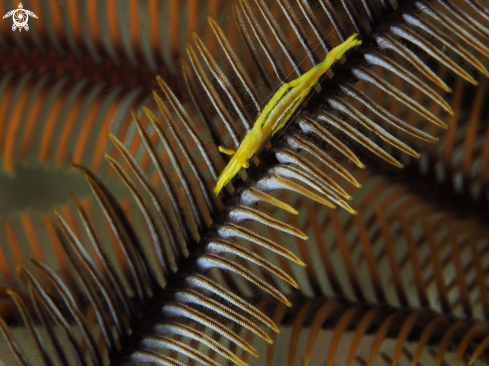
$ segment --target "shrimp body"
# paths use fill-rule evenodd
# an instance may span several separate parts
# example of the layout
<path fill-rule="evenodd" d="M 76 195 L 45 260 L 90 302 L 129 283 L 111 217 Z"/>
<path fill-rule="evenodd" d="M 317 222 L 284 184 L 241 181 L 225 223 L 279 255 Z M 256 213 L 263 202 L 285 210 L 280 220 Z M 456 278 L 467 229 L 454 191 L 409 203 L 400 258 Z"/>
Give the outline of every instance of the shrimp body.
<path fill-rule="evenodd" d="M 253 127 L 244 138 L 236 152 L 224 148 L 219 145 L 219 150 L 224 153 L 233 156 L 230 161 L 220 175 L 214 191 L 216 195 L 238 174 L 241 169 L 250 167 L 248 161 L 265 142 L 285 125 L 295 111 L 317 83 L 319 79 L 332 65 L 336 61 L 342 58 L 345 52 L 362 43 L 358 38 L 356 32 L 344 42 L 331 50 L 326 56 L 323 61 L 315 66 L 298 78 L 282 85 L 273 96 L 264 108 L 255 122 Z"/>

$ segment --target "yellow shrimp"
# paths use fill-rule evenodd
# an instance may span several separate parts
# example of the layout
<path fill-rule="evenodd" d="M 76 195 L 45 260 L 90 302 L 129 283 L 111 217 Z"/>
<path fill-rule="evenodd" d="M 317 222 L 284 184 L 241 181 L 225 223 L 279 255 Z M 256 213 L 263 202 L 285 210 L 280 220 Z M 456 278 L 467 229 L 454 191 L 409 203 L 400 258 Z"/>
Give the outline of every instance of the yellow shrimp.
<path fill-rule="evenodd" d="M 217 196 L 224 186 L 228 184 L 241 169 L 250 167 L 248 161 L 253 155 L 267 140 L 271 136 L 284 127 L 285 124 L 318 81 L 321 76 L 331 67 L 334 62 L 342 58 L 345 52 L 362 43 L 358 38 L 356 32 L 344 42 L 328 52 L 324 60 L 315 66 L 298 78 L 282 85 L 273 96 L 264 108 L 255 122 L 253 127 L 244 138 L 236 152 L 219 146 L 219 150 L 223 153 L 234 156 L 230 161 L 220 175 L 214 191 Z"/>

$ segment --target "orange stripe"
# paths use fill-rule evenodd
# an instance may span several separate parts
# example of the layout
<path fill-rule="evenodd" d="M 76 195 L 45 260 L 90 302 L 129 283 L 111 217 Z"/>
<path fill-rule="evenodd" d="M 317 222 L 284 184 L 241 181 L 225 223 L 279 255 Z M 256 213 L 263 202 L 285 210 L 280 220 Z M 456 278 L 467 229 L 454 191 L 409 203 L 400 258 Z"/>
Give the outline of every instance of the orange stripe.
<path fill-rule="evenodd" d="M 103 160 L 103 153 L 107 145 L 106 143 L 109 130 L 112 121 L 113 121 L 119 106 L 119 98 L 113 102 L 108 111 L 106 117 L 103 121 L 101 126 L 98 132 L 97 131 L 98 136 L 94 150 L 94 154 L 90 165 L 92 170 L 97 171 L 100 167 Z"/>
<path fill-rule="evenodd" d="M 74 151 L 72 161 L 75 163 L 82 163 L 83 157 L 84 156 L 86 147 L 90 139 L 90 135 L 93 131 L 92 127 L 95 122 L 96 115 L 99 110 L 102 100 L 100 97 L 96 97 L 94 103 L 90 107 L 89 112 L 86 117 L 82 123 L 82 128 L 78 137 L 77 138 L 77 144 Z"/>
<path fill-rule="evenodd" d="M 311 325 L 307 341 L 305 350 L 303 356 L 303 365 L 309 365 L 312 356 L 315 343 L 316 340 L 322 325 L 323 325 L 328 318 L 337 314 L 338 310 L 345 306 L 339 300 L 333 299 L 322 304 L 321 306 L 315 314 L 314 318 Z"/>
<path fill-rule="evenodd" d="M 487 289 L 487 284 L 485 275 L 484 270 L 482 266 L 480 251 L 474 237 L 473 232 L 469 232 L 469 242 L 472 254 L 472 262 L 475 268 L 477 286 L 480 294 L 480 299 L 482 303 L 484 314 L 489 314 L 489 295 Z"/>
<path fill-rule="evenodd" d="M 363 310 L 361 305 L 357 305 L 350 308 L 343 313 L 339 319 L 335 326 L 333 337 L 330 343 L 326 366 L 333 366 L 333 364 L 338 346 L 348 326 L 357 315 Z"/>
<path fill-rule="evenodd" d="M 10 79 L 2 96 L 2 101 L 0 104 L 0 146 L 3 146 L 4 132 L 7 128 L 5 126 L 7 122 L 8 112 L 11 108 L 12 99 L 13 95 L 13 89 L 16 84 L 12 81 L 16 78 L 14 75 L 14 79 Z"/>
<path fill-rule="evenodd" d="M 168 21 L 169 29 L 169 38 L 170 45 L 171 59 L 174 60 L 178 57 L 179 53 L 178 51 L 179 47 L 179 34 L 178 23 L 179 15 L 178 17 L 179 11 L 179 4 L 180 0 L 170 0 L 169 11 L 169 23 Z"/>
<path fill-rule="evenodd" d="M 379 352 L 381 346 L 387 335 L 392 328 L 394 328 L 400 317 L 404 315 L 402 311 L 398 310 L 383 321 L 382 325 L 376 333 L 375 339 L 371 346 L 370 345 L 370 350 L 366 366 L 373 366 L 376 358 Z"/>
<path fill-rule="evenodd" d="M 318 250 L 321 261 L 323 264 L 329 281 L 333 289 L 335 294 L 340 295 L 344 295 L 344 290 L 339 280 L 336 272 L 332 263 L 330 254 L 323 242 L 323 235 L 318 223 L 317 220 L 311 220 L 310 224 L 313 232 L 313 236 Z M 305 200 L 305 206 L 310 217 L 315 217 L 315 208 L 310 200 Z M 311 268 L 312 271 L 315 270 Z"/>
<path fill-rule="evenodd" d="M 400 272 L 399 273 L 398 262 L 392 236 L 387 218 L 384 216 L 384 212 L 380 205 L 374 202 L 374 207 L 376 215 L 380 224 L 380 230 L 385 243 L 385 250 L 387 254 L 390 271 L 395 289 L 399 302 L 403 307 L 409 307 L 409 302 L 406 296 L 406 293 Z"/>
<path fill-rule="evenodd" d="M 63 26 L 62 15 L 60 11 L 60 6 L 57 0 L 50 0 L 50 11 L 51 21 L 53 24 L 55 29 L 55 33 L 58 34 L 63 34 Z"/>
<path fill-rule="evenodd" d="M 429 307 L 429 302 L 428 297 L 426 291 L 426 287 L 424 283 L 423 276 L 419 261 L 417 247 L 413 237 L 411 226 L 403 215 L 399 215 L 399 219 L 405 239 L 407 246 L 409 259 L 412 269 L 413 277 L 413 281 L 415 285 L 421 307 Z"/>
<path fill-rule="evenodd" d="M 58 267 L 64 272 L 68 272 L 68 261 L 65 254 L 64 250 L 60 243 L 54 228 L 52 220 L 49 214 L 43 212 L 42 219 L 44 223 L 44 226 L 49 237 L 50 238 L 52 247 L 55 254 L 56 259 Z"/>
<path fill-rule="evenodd" d="M 148 11 L 149 31 L 151 50 L 159 50 L 160 46 L 159 42 L 160 36 L 158 28 L 158 23 L 157 14 L 159 14 L 158 4 L 157 0 L 148 0 Z M 157 60 L 161 60 L 160 54 L 156 51 L 156 56 Z"/>
<path fill-rule="evenodd" d="M 116 4 L 116 0 L 106 0 L 107 7 L 106 11 L 107 17 L 106 22 L 108 26 L 111 41 L 114 45 L 116 49 L 120 48 L 121 44 L 119 36 L 119 33 L 117 25 L 118 17 L 116 16 L 117 12 Z"/>
<path fill-rule="evenodd" d="M 24 159 L 29 153 L 31 148 L 32 140 L 33 140 L 35 127 L 42 107 L 47 96 L 47 89 L 44 89 L 35 100 L 33 107 L 30 109 L 30 113 L 28 117 L 24 128 L 22 137 L 21 141 L 20 154 L 20 159 Z"/>
<path fill-rule="evenodd" d="M 24 257 L 13 227 L 11 223 L 8 219 L 4 219 L 4 228 L 7 240 L 15 261 L 21 261 Z"/>
<path fill-rule="evenodd" d="M 456 277 L 455 281 L 458 286 L 460 297 L 461 304 L 467 318 L 472 318 L 473 314 L 472 307 L 470 303 L 470 298 L 469 294 L 467 290 L 467 279 L 463 268 L 461 252 L 459 245 L 458 239 L 455 228 L 448 224 L 448 229 L 450 238 L 449 239 L 451 246 L 451 255 L 452 259 L 455 269 Z"/>
<path fill-rule="evenodd" d="M 198 14 L 197 7 L 197 1 L 195 0 L 187 0 L 187 26 L 186 28 L 188 33 L 184 35 L 186 36 L 192 32 L 192 31 L 196 31 L 197 25 L 197 18 Z"/>
<path fill-rule="evenodd" d="M 50 108 L 49 113 L 45 122 L 43 132 L 41 137 L 39 155 L 39 161 L 41 164 L 45 163 L 48 157 L 53 140 L 52 136 L 62 107 L 66 101 L 66 90 L 61 90 L 59 95 L 57 97 L 52 108 Z"/>
<path fill-rule="evenodd" d="M 8 18 L 7 19 L 0 22 L 0 30 L 2 34 L 6 39 L 7 42 L 9 42 L 9 38 L 11 38 L 11 34 L 12 30 L 11 29 L 13 22 L 11 18 L 12 18 L 12 16 Z M 10 11 L 15 9 L 7 9 L 5 6 L 5 1 L 1 1 L 3 2 L 0 2 L 0 12 L 1 14 L 5 14 Z"/>
<path fill-rule="evenodd" d="M 452 312 L 447 292 L 445 281 L 443 274 L 443 270 L 441 266 L 440 259 L 441 255 L 438 246 L 433 230 L 427 222 L 423 222 L 423 226 L 430 250 L 430 268 L 432 269 L 436 287 L 437 289 L 438 297 L 437 301 L 440 305 L 443 312 L 448 313 Z"/>
<path fill-rule="evenodd" d="M 10 270 L 10 266 L 8 264 L 7 258 L 3 250 L 4 247 L 0 241 L 0 270 L 4 278 L 10 279 L 12 276 L 12 274 Z"/>
<path fill-rule="evenodd" d="M 96 3 L 95 1 L 89 1 L 87 2 L 86 2 L 88 17 L 88 21 L 89 29 L 91 33 L 91 38 L 97 40 L 98 43 L 100 43 L 100 31 L 98 25 L 98 13 Z"/>
<path fill-rule="evenodd" d="M 25 112 L 27 112 L 26 108 L 25 108 L 30 91 L 25 90 L 22 93 L 19 100 L 15 106 L 7 128 L 3 159 L 4 165 L 5 170 L 9 173 L 13 173 L 15 169 L 14 154 L 15 146 L 17 145 L 17 141 L 16 136 L 21 124 Z"/>
<path fill-rule="evenodd" d="M 277 333 L 271 330 L 269 335 L 273 342 L 273 343 L 269 344 L 267 348 L 266 365 L 269 366 L 273 365 L 274 356 L 274 352 L 276 345 L 275 341 L 277 337 Z M 288 307 L 281 303 L 276 306 L 275 311 L 273 315 L 272 320 L 275 324 L 281 324 L 286 314 Z"/>
<path fill-rule="evenodd" d="M 157 170 L 155 170 L 150 180 L 152 184 L 154 187 L 158 187 L 158 185 L 160 182 L 160 178 Z"/>
<path fill-rule="evenodd" d="M 329 215 L 336 233 L 337 246 L 339 247 L 340 253 L 344 264 L 344 268 L 347 274 L 350 284 L 353 289 L 357 301 L 365 301 L 365 297 L 363 293 L 362 288 L 357 276 L 357 272 L 351 256 L 352 254 L 349 249 L 348 242 L 346 238 L 346 234 L 335 210 L 329 209 Z"/>
<path fill-rule="evenodd" d="M 130 21 L 132 45 L 137 54 L 141 49 L 137 46 L 141 43 L 140 40 L 140 28 L 141 26 L 139 22 L 139 9 L 137 0 L 130 0 L 129 5 L 129 13 Z"/>
<path fill-rule="evenodd" d="M 80 44 L 81 38 L 82 40 L 81 33 L 81 28 L 79 20 L 80 18 L 79 10 L 77 6 L 80 3 L 77 1 L 69 1 L 64 4 L 67 4 L 68 8 L 68 12 L 70 25 L 70 29 L 71 29 L 77 42 L 77 44 Z"/>
<path fill-rule="evenodd" d="M 32 252 L 35 258 L 41 261 L 45 261 L 45 260 L 41 246 L 37 238 L 37 234 L 31 219 L 30 215 L 25 211 L 20 214 L 20 218 L 24 228 L 24 232 Z"/>
<path fill-rule="evenodd" d="M 69 113 L 69 114 L 64 123 L 63 129 L 60 136 L 57 146 L 58 146 L 56 155 L 55 160 L 56 165 L 60 166 L 67 161 L 67 146 L 69 142 L 73 128 L 74 130 L 76 120 L 79 115 L 80 108 L 84 101 L 82 97 L 78 97 L 75 102 Z"/>
<path fill-rule="evenodd" d="M 45 44 L 45 40 L 46 34 L 46 30 L 45 23 L 43 22 L 36 22 L 36 30 L 39 34 L 41 39 L 41 44 Z M 29 5 L 31 11 L 32 11 L 38 16 L 42 16 L 43 13 L 41 9 L 41 2 L 35 1 L 31 1 Z"/>
<path fill-rule="evenodd" d="M 376 260 L 375 261 L 375 256 L 370 239 L 366 230 L 364 221 L 361 214 L 353 216 L 356 224 L 359 240 L 362 247 L 364 256 L 363 256 L 366 260 L 370 276 L 373 289 L 378 302 L 381 303 L 386 303 L 386 297 L 384 289 Z"/>
<path fill-rule="evenodd" d="M 88 308 L 85 315 L 86 324 L 88 328 L 89 329 L 93 329 L 93 326 L 95 322 L 95 311 L 93 307 L 88 307 Z M 83 342 L 80 346 L 82 354 L 86 354 L 88 349 L 88 347 L 87 342 Z"/>
<path fill-rule="evenodd" d="M 312 306 L 316 304 L 314 300 L 308 300 L 300 309 L 298 313 L 295 318 L 292 328 L 289 344 L 288 351 L 288 355 L 287 366 L 294 366 L 295 357 L 299 347 L 299 335 L 304 326 L 304 324 L 308 316 L 312 313 L 313 309 Z M 288 350 L 285 348 L 284 352 Z"/>
<path fill-rule="evenodd" d="M 470 107 L 470 114 L 468 123 L 468 127 L 465 132 L 464 147 L 464 154 L 462 163 L 461 167 L 462 171 L 466 176 L 470 176 L 472 164 L 472 157 L 474 150 L 474 141 L 477 133 L 477 129 L 479 124 L 480 115 L 483 103 L 483 98 L 486 90 L 487 89 L 483 87 L 479 87 L 476 94 L 474 99 L 475 99 Z"/>

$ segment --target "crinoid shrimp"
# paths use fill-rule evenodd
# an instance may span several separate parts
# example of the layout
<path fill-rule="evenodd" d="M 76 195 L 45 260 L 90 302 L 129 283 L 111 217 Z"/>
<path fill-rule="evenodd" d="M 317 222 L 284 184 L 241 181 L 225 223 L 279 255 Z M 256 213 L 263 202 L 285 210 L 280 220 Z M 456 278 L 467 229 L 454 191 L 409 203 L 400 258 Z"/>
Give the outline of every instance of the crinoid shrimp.
<path fill-rule="evenodd" d="M 344 42 L 328 52 L 323 61 L 313 67 L 301 76 L 289 82 L 282 85 L 276 92 L 266 105 L 256 120 L 253 127 L 244 138 L 236 152 L 219 146 L 219 150 L 223 153 L 234 156 L 230 161 L 220 175 L 214 191 L 216 195 L 238 174 L 241 169 L 250 167 L 248 161 L 265 142 L 278 131 L 283 128 L 295 111 L 317 83 L 320 77 L 332 66 L 334 62 L 342 58 L 344 53 L 356 46 L 360 45 L 362 41 L 357 39 L 358 34 L 355 33 Z"/>

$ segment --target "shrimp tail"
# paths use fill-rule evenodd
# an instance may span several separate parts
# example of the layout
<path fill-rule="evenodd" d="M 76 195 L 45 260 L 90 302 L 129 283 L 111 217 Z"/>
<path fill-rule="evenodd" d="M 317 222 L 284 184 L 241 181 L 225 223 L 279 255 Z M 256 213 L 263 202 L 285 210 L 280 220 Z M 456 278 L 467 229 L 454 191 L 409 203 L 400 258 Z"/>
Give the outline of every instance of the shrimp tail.
<path fill-rule="evenodd" d="M 215 195 L 217 196 L 225 185 L 227 185 L 238 173 L 242 167 L 242 166 L 239 161 L 236 157 L 236 155 L 235 155 L 228 164 L 219 176 L 218 181 L 214 190 Z"/>

